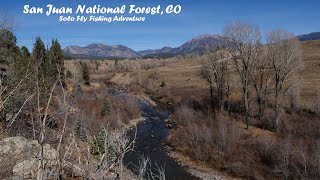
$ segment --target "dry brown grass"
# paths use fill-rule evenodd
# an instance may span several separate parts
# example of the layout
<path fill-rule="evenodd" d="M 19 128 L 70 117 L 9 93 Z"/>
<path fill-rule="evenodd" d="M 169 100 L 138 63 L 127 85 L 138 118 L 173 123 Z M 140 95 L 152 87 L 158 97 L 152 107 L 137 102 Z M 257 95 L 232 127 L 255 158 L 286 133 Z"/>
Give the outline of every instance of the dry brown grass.
<path fill-rule="evenodd" d="M 302 82 L 302 96 L 301 98 L 302 104 L 305 108 L 310 109 L 314 109 L 315 107 L 315 102 L 317 99 L 317 91 L 320 86 L 320 41 L 308 41 L 303 43 L 303 57 L 304 67 L 302 71 L 301 70 Z"/>

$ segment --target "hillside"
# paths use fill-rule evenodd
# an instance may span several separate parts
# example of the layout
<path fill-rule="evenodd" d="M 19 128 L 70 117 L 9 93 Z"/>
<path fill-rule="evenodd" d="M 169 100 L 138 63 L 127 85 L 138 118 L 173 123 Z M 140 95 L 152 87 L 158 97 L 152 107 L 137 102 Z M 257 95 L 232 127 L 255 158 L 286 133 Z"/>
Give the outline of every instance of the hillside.
<path fill-rule="evenodd" d="M 304 97 L 302 98 L 304 106 L 305 106 L 311 109 L 315 108 L 315 102 L 317 98 L 317 94 L 316 92 L 320 87 L 320 74 L 319 76 L 320 68 L 320 40 L 315 40 L 317 41 L 307 41 L 302 43 L 303 57 L 304 67 L 302 71 L 301 70 L 302 80 L 302 94 Z"/>
<path fill-rule="evenodd" d="M 92 57 L 111 58 L 135 58 L 141 56 L 133 50 L 125 46 L 121 45 L 115 45 L 113 46 L 101 44 L 91 44 L 89 45 L 84 47 L 76 46 L 69 46 L 65 48 L 64 49 L 65 56 L 69 56 L 77 58 L 88 58 Z"/>
<path fill-rule="evenodd" d="M 316 40 L 320 40 L 320 32 L 312 32 L 314 33 L 300 35 L 296 37 L 301 41 L 305 41 Z"/>

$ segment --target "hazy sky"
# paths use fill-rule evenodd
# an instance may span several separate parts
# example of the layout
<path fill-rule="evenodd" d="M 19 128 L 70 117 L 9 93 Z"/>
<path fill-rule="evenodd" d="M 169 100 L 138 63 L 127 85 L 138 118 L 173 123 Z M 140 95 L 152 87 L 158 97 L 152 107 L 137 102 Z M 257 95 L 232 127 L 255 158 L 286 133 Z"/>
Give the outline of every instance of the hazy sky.
<path fill-rule="evenodd" d="M 260 27 L 263 34 L 273 29 L 286 29 L 298 35 L 311 32 L 320 31 L 320 14 L 319 10 L 320 4 L 320 0 L 310 0 L 306 1 L 298 0 L 214 0 L 0 0 L 0 9 L 14 16 L 16 25 L 14 31 L 18 39 L 18 45 L 24 45 L 31 47 L 36 36 L 40 36 L 46 44 L 49 44 L 52 38 L 57 38 L 63 47 L 70 45 L 78 45 L 83 46 L 92 43 L 102 43 L 111 45 L 122 44 L 136 50 L 160 48 L 164 46 L 169 46 L 176 47 L 196 36 L 204 34 L 221 34 L 226 23 L 231 21 L 240 20 L 256 24 Z M 157 16 L 146 15 L 146 22 L 121 22 L 105 23 L 99 22 L 95 23 L 65 22 L 58 22 L 58 15 L 48 17 L 44 14 L 40 15 L 30 15 L 23 14 L 23 6 L 28 3 L 30 6 L 43 7 L 45 12 L 47 4 L 52 4 L 56 6 L 72 6 L 75 10 L 78 4 L 109 6 L 114 6 L 135 4 L 138 6 L 155 6 L 159 4 L 164 7 L 170 4 L 180 4 L 182 7 L 182 12 L 177 15 L 155 15 Z"/>

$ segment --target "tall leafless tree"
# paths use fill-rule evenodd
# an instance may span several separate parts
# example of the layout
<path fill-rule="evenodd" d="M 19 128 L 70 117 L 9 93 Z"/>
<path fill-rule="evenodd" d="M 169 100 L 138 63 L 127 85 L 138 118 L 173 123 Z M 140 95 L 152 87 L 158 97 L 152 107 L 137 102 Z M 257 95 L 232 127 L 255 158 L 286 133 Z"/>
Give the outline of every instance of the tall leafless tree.
<path fill-rule="evenodd" d="M 234 22 L 236 23 L 231 23 L 227 25 L 224 29 L 224 37 L 228 38 L 227 43 L 227 49 L 231 56 L 235 66 L 236 70 L 240 77 L 240 84 L 242 92 L 242 97 L 245 109 L 245 117 L 247 126 L 247 130 L 249 127 L 250 115 L 249 88 L 252 84 L 250 77 L 253 70 L 256 65 L 257 59 L 259 54 L 259 50 L 261 38 L 261 34 L 259 29 L 257 26 L 241 22 Z"/>
<path fill-rule="evenodd" d="M 317 92 L 316 107 L 315 106 L 316 110 L 316 113 L 319 117 L 320 115 L 320 87 L 318 87 Z"/>
<path fill-rule="evenodd" d="M 200 71 L 201 77 L 205 79 L 209 86 L 210 94 L 210 99 L 211 107 L 213 111 L 214 115 L 214 119 L 216 115 L 215 111 L 214 92 L 214 82 L 213 78 L 211 74 L 212 74 L 208 67 L 207 67 L 206 63 L 204 63 L 201 68 L 201 73 Z"/>
<path fill-rule="evenodd" d="M 274 125 L 277 131 L 279 130 L 279 126 L 281 121 L 281 108 L 284 95 L 290 87 L 294 82 L 290 81 L 294 74 L 298 71 L 302 64 L 301 51 L 301 45 L 300 41 L 295 38 L 294 34 L 282 30 L 273 31 L 267 34 L 267 39 L 268 44 L 267 47 L 268 58 L 272 65 L 273 74 L 274 82 L 274 89 L 275 97 L 274 110 L 276 115 Z"/>
<path fill-rule="evenodd" d="M 290 101 L 291 109 L 296 112 L 299 111 L 300 107 L 300 97 L 301 87 L 300 83 L 301 81 L 299 76 L 298 73 L 294 73 L 294 74 L 292 82 L 294 82 L 291 86 L 289 90 Z"/>
<path fill-rule="evenodd" d="M 211 101 L 213 108 L 214 106 L 214 100 L 213 93 L 214 89 L 217 91 L 218 107 L 220 111 L 224 111 L 224 105 L 226 100 L 229 96 L 230 92 L 229 80 L 228 65 L 228 57 L 226 56 L 226 52 L 225 52 L 221 50 L 216 52 L 207 54 L 205 62 L 202 63 L 202 76 L 206 79 L 208 83 L 210 88 Z"/>
<path fill-rule="evenodd" d="M 270 62 L 266 60 L 265 56 L 264 49 L 261 49 L 261 57 L 260 55 L 258 59 L 257 57 L 257 63 L 254 69 L 253 68 L 251 79 L 252 77 L 253 86 L 256 93 L 256 97 L 258 106 L 258 117 L 260 121 L 263 121 L 264 126 L 266 126 L 266 122 L 262 120 L 264 120 L 264 115 L 269 95 L 270 95 L 271 91 L 270 85 L 273 77 L 270 71 L 271 62 L 270 64 Z"/>

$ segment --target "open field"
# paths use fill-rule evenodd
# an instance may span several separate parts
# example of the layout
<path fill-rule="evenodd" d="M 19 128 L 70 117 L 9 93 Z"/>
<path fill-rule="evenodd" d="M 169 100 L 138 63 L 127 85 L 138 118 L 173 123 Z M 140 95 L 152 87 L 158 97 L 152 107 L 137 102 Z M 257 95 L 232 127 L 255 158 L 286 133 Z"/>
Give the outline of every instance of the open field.
<path fill-rule="evenodd" d="M 307 41 L 309 42 L 304 42 L 302 47 L 303 49 L 303 57 L 304 67 L 302 71 L 301 70 L 302 82 L 302 88 L 301 99 L 304 107 L 312 109 L 314 109 L 314 104 L 318 97 L 317 93 L 319 92 L 320 86 L 320 41 Z"/>

